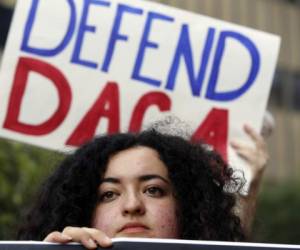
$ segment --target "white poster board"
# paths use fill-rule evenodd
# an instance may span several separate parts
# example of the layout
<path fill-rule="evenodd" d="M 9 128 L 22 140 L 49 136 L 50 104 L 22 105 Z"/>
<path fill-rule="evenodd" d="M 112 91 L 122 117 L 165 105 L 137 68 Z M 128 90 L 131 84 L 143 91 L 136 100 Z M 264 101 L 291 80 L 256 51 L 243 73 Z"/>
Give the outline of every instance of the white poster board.
<path fill-rule="evenodd" d="M 243 130 L 243 125 L 247 123 L 259 132 L 266 105 L 279 50 L 280 38 L 274 35 L 170 7 L 148 1 L 110 0 L 85 1 L 81 0 L 20 0 L 17 4 L 2 63 L 0 75 L 0 136 L 7 138 L 55 150 L 61 150 L 75 147 L 99 133 L 113 133 L 123 131 L 137 132 L 146 124 L 169 114 L 174 114 L 191 125 L 194 139 L 203 139 L 212 144 L 230 162 L 234 157 L 234 153 L 227 145 L 232 138 L 248 139 Z M 238 160 L 233 165 L 240 164 Z"/>

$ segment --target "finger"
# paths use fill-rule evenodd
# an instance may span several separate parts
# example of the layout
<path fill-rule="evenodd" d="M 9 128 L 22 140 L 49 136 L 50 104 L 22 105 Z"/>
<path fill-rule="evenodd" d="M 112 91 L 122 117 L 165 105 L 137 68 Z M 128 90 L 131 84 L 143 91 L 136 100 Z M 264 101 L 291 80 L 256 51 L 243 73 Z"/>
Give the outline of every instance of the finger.
<path fill-rule="evenodd" d="M 103 232 L 97 229 L 93 228 L 91 228 L 83 227 L 84 230 L 88 232 L 95 242 L 99 244 L 102 247 L 108 247 L 112 245 L 112 242 L 110 238 Z"/>
<path fill-rule="evenodd" d="M 97 248 L 97 244 L 96 243 L 92 238 L 89 237 L 85 238 L 87 237 L 83 237 L 83 239 L 82 237 L 80 241 L 86 248 L 91 249 L 95 249 Z"/>
<path fill-rule="evenodd" d="M 256 175 L 263 172 L 266 166 L 268 160 L 268 156 L 266 154 L 262 153 L 258 153 L 249 148 L 239 148 L 241 149 L 236 149 L 236 152 L 238 156 L 242 158 L 247 162 L 249 163 L 249 168 L 253 174 L 254 176 L 254 178 L 256 178 L 255 175 Z"/>
<path fill-rule="evenodd" d="M 63 231 L 63 233 L 72 237 L 73 241 L 81 243 L 87 248 L 89 249 L 93 249 L 97 248 L 97 244 L 96 243 L 88 232 L 81 228 L 77 227 L 66 227 Z"/>
<path fill-rule="evenodd" d="M 239 156 L 248 162 L 252 164 L 253 162 L 253 157 L 251 156 L 255 155 L 253 151 L 253 149 L 244 147 L 236 149 L 236 152 L 238 155 Z"/>
<path fill-rule="evenodd" d="M 244 128 L 245 132 L 249 135 L 252 140 L 257 143 L 258 142 L 264 141 L 261 135 L 254 130 L 253 128 L 246 124 L 245 123 Z"/>
<path fill-rule="evenodd" d="M 237 150 L 237 149 L 244 148 L 249 148 L 249 144 L 248 144 L 245 142 L 243 142 L 235 139 L 231 141 L 230 144 L 233 148 Z"/>
<path fill-rule="evenodd" d="M 251 138 L 254 142 L 257 148 L 257 150 L 265 152 L 267 152 L 267 145 L 263 136 L 259 134 L 248 125 L 245 125 L 245 131 Z"/>
<path fill-rule="evenodd" d="M 47 242 L 60 243 L 67 243 L 71 241 L 72 241 L 72 237 L 71 237 L 68 235 L 66 235 L 57 231 L 55 231 L 47 235 L 45 239 L 43 241 Z"/>

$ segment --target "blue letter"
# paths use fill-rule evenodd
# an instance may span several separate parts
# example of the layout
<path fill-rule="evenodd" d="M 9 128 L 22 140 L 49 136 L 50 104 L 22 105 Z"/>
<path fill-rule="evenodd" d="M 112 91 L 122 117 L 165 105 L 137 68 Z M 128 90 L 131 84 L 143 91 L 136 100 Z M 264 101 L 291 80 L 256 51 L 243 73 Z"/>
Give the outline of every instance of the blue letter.
<path fill-rule="evenodd" d="M 202 85 L 204 79 L 208 61 L 210 54 L 214 37 L 215 29 L 209 28 L 206 41 L 202 53 L 200 68 L 198 72 L 197 76 L 195 76 L 194 67 L 193 57 L 189 37 L 189 32 L 188 27 L 185 23 L 182 28 L 174 59 L 169 74 L 167 82 L 166 89 L 173 90 L 176 78 L 181 57 L 182 56 L 185 62 L 193 96 L 200 96 Z"/>
<path fill-rule="evenodd" d="M 108 45 L 108 49 L 105 58 L 102 68 L 102 71 L 107 72 L 109 67 L 114 50 L 117 39 L 118 40 L 128 41 L 128 37 L 119 33 L 120 26 L 124 12 L 126 12 L 140 15 L 144 12 L 143 11 L 142 9 L 133 8 L 119 3 L 118 7 L 117 12 L 111 34 L 110 39 Z"/>
<path fill-rule="evenodd" d="M 235 99 L 239 97 L 248 90 L 255 80 L 260 66 L 260 56 L 258 50 L 255 45 L 250 39 L 246 37 L 241 34 L 231 31 L 224 31 L 220 33 L 220 37 L 218 43 L 214 60 L 211 74 L 208 85 L 206 96 L 207 99 L 215 100 L 220 101 L 229 101 Z M 250 54 L 252 61 L 251 69 L 247 80 L 241 87 L 235 90 L 224 92 L 217 92 L 216 89 L 219 71 L 221 62 L 225 47 L 225 42 L 227 38 L 233 38 L 237 40 L 242 44 L 243 44 Z"/>
<path fill-rule="evenodd" d="M 33 0 L 28 19 L 25 26 L 25 30 L 23 39 L 21 47 L 21 50 L 30 53 L 42 56 L 48 56 L 48 57 L 57 55 L 60 52 L 66 47 L 70 40 L 74 31 L 75 27 L 76 15 L 76 11 L 75 6 L 73 0 L 67 0 L 70 7 L 70 20 L 66 34 L 64 38 L 61 42 L 56 48 L 50 49 L 46 49 L 30 47 L 28 44 L 29 41 L 32 28 L 36 15 L 37 8 L 39 1 L 40 0 Z"/>
<path fill-rule="evenodd" d="M 100 5 L 108 7 L 110 6 L 110 3 L 105 1 L 95 0 L 85 0 L 84 3 L 83 12 L 82 17 L 80 23 L 78 35 L 75 46 L 71 61 L 72 63 L 76 63 L 81 65 L 93 68 L 97 68 L 97 64 L 96 63 L 82 60 L 80 57 L 81 48 L 84 36 L 84 33 L 87 31 L 94 33 L 96 29 L 95 28 L 94 26 L 90 26 L 86 25 L 90 4 Z"/>
<path fill-rule="evenodd" d="M 140 75 L 140 71 L 142 64 L 146 48 L 148 47 L 157 49 L 158 48 L 158 44 L 150 41 L 148 39 L 151 28 L 152 22 L 155 19 L 159 19 L 165 21 L 173 22 L 174 18 L 168 16 L 153 12 L 149 12 L 145 26 L 144 32 L 142 37 L 141 42 L 138 53 L 134 68 L 132 75 L 132 79 L 143 81 L 146 83 L 156 86 L 160 86 L 161 82 L 158 80 L 143 76 Z"/>

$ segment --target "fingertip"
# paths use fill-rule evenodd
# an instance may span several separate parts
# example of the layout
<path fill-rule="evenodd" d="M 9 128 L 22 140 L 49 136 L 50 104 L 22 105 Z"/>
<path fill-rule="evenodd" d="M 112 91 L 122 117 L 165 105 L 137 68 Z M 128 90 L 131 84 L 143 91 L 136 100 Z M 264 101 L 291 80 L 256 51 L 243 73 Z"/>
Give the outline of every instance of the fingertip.
<path fill-rule="evenodd" d="M 239 147 L 239 143 L 235 140 L 233 140 L 230 142 L 230 146 L 234 148 L 235 149 Z"/>
<path fill-rule="evenodd" d="M 47 236 L 43 241 L 48 242 L 63 243 L 65 243 L 66 239 L 63 237 L 62 233 L 58 232 L 59 231 L 55 231 L 53 232 L 48 235 Z"/>
<path fill-rule="evenodd" d="M 244 124 L 244 130 L 248 133 L 249 133 L 253 131 L 253 129 L 250 125 L 246 124 Z"/>
<path fill-rule="evenodd" d="M 245 128 L 245 132 L 249 135 L 252 140 L 257 143 L 257 142 L 262 141 L 264 140 L 262 136 L 252 127 L 248 125 Z"/>

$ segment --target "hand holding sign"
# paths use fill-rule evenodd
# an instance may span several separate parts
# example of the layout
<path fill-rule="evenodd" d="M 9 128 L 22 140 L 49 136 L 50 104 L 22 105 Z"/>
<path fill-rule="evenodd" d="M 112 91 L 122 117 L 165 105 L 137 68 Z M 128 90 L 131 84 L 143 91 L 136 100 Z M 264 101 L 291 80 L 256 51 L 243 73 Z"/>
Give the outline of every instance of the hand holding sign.
<path fill-rule="evenodd" d="M 256 211 L 257 202 L 257 198 L 261 187 L 262 178 L 266 168 L 269 157 L 267 146 L 264 137 L 256 132 L 253 128 L 246 124 L 244 127 L 245 132 L 252 140 L 254 144 L 254 147 L 240 141 L 232 141 L 231 145 L 236 151 L 238 155 L 244 159 L 247 163 L 248 169 L 251 174 L 251 179 L 247 182 L 248 190 L 246 194 L 240 194 L 239 197 L 237 211 L 241 219 L 242 224 L 246 234 L 249 236 L 251 235 L 252 227 L 253 222 Z"/>
<path fill-rule="evenodd" d="M 94 228 L 81 227 L 66 227 L 61 233 L 56 231 L 49 234 L 48 233 L 47 237 L 43 240 L 47 242 L 59 243 L 78 242 L 82 244 L 87 248 L 89 249 L 93 249 L 97 248 L 97 244 L 98 245 L 102 247 L 110 247 L 112 243 L 110 238 L 107 236 L 101 231 Z"/>
<path fill-rule="evenodd" d="M 253 176 L 255 177 L 253 181 L 260 179 L 264 171 L 268 161 L 269 157 L 266 143 L 263 137 L 259 134 L 251 127 L 248 125 L 244 125 L 244 129 L 246 133 L 252 140 L 254 144 L 254 148 L 245 143 L 238 141 L 233 140 L 230 145 L 236 150 L 237 154 L 248 162 L 250 168 Z"/>

